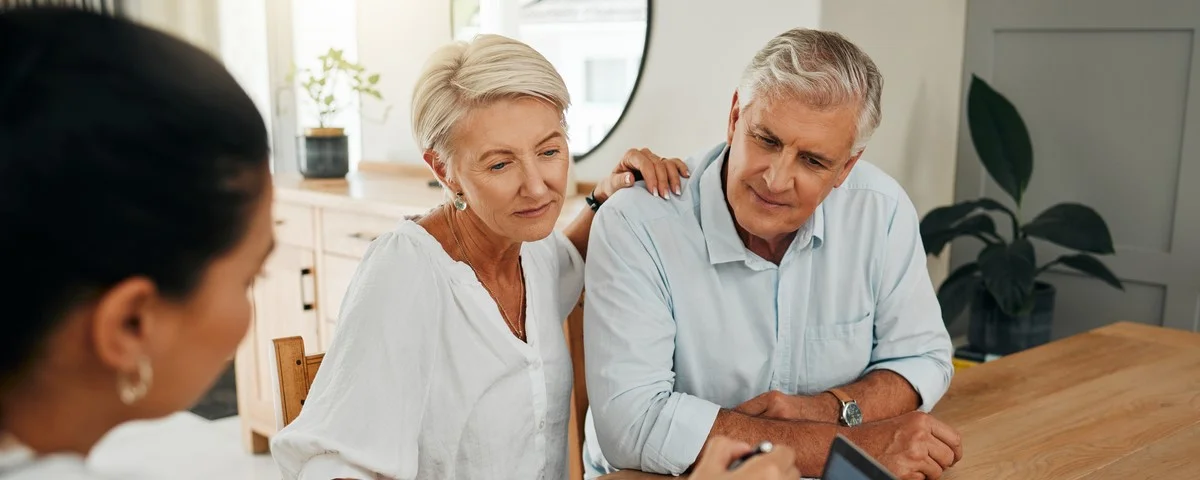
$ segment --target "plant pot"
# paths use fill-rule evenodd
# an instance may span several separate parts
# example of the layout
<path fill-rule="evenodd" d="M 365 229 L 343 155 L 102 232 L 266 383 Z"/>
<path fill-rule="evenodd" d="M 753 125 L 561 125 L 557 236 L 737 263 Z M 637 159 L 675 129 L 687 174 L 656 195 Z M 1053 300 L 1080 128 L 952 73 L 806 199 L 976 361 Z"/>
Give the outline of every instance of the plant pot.
<path fill-rule="evenodd" d="M 968 340 L 972 348 L 985 353 L 1004 355 L 1013 353 L 1050 342 L 1056 289 L 1053 285 L 1037 281 L 1034 292 L 1034 308 L 1029 314 L 1018 316 L 1011 316 L 1003 312 L 994 299 L 982 285 L 977 289 L 976 296 L 971 305 L 971 314 L 968 333 Z"/>
<path fill-rule="evenodd" d="M 349 162 L 348 139 L 342 128 L 314 128 L 306 130 L 305 135 L 297 138 L 298 167 L 301 174 L 306 178 L 314 179 L 343 178 L 349 171 Z"/>

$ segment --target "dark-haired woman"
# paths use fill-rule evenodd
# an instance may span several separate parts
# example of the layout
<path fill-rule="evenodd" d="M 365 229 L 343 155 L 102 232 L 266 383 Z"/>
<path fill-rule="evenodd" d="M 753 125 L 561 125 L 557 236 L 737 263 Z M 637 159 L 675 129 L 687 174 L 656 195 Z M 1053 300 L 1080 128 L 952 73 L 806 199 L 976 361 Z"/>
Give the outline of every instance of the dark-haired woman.
<path fill-rule="evenodd" d="M 267 132 L 256 107 L 218 60 L 179 40 L 130 23 L 93 14 L 53 9 L 17 9 L 0 13 L 0 265 L 6 278 L 0 297 L 0 479 L 91 479 L 83 458 L 106 432 L 125 421 L 159 417 L 193 405 L 226 367 L 252 318 L 246 291 L 273 246 Z"/>

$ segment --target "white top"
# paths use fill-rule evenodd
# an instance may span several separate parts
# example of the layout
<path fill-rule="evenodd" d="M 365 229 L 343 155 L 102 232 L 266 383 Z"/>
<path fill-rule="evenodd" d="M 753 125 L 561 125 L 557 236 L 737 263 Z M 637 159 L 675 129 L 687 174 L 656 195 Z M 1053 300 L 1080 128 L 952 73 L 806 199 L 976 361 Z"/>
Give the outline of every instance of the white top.
<path fill-rule="evenodd" d="M 345 295 L 337 331 L 298 418 L 272 438 L 272 453 L 286 479 L 374 478 L 415 479 L 477 478 L 558 479 L 567 477 L 567 436 L 573 369 L 561 326 L 583 291 L 583 258 L 560 231 L 543 240 L 522 245 L 521 258 L 525 276 L 527 345 L 512 335 L 492 298 L 466 264 L 454 261 L 424 228 L 407 219 L 394 231 L 381 236 L 370 246 Z"/>
<path fill-rule="evenodd" d="M 47 479 L 64 480 L 100 480 L 101 477 L 93 475 L 88 470 L 83 456 L 74 454 L 56 454 L 41 456 L 35 458 L 32 451 L 22 445 L 15 443 L 9 438 L 4 439 L 5 446 L 0 449 L 0 480 L 43 480 Z"/>

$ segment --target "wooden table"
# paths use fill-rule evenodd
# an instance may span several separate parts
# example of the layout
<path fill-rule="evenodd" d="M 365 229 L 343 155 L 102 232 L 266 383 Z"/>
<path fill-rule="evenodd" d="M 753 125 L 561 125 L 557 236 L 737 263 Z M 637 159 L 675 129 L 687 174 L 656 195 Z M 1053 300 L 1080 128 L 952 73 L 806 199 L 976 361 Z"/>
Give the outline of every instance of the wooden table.
<path fill-rule="evenodd" d="M 944 479 L 1058 479 L 1200 479 L 1200 334 L 1125 322 L 1117 323 L 960 371 L 932 414 L 958 429 L 963 437 L 964 459 L 945 473 Z M 621 472 L 604 479 L 656 479 L 665 477 L 633 472 Z"/>
<path fill-rule="evenodd" d="M 946 395 L 932 413 L 962 432 L 965 457 L 943 479 L 1051 479 L 1200 478 L 1200 334 L 1130 323 L 1117 323 L 964 370 L 956 375 Z"/>

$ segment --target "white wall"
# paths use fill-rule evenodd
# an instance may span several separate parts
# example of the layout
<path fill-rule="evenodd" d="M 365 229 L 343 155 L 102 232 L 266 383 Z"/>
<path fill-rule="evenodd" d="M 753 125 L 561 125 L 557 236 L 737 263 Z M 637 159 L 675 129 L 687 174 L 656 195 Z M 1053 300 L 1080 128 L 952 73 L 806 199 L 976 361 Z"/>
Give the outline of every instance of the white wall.
<path fill-rule="evenodd" d="M 126 0 L 123 11 L 131 18 L 139 22 L 170 33 L 204 49 L 215 56 L 219 54 L 218 5 L 221 0 Z"/>
<path fill-rule="evenodd" d="M 271 81 L 267 39 L 267 4 L 265 0 L 220 0 L 217 5 L 217 23 L 220 37 L 219 54 L 226 67 L 259 108 L 269 131 L 272 131 L 273 90 Z"/>
<path fill-rule="evenodd" d="M 723 0 L 654 0 L 653 19 L 645 69 L 633 100 L 625 117 L 606 141 L 578 166 L 577 175 L 579 179 L 594 180 L 606 175 L 624 152 L 631 147 L 645 147 L 665 156 L 685 157 L 723 141 L 729 106 L 742 71 L 755 52 L 775 35 L 794 27 L 817 27 L 821 6 L 820 0 L 745 0 L 734 2 Z"/>
<path fill-rule="evenodd" d="M 379 89 L 384 98 L 383 102 L 372 101 L 364 102 L 362 125 L 362 159 L 369 161 L 387 161 L 420 164 L 421 152 L 412 139 L 409 116 L 411 92 L 428 56 L 438 47 L 451 40 L 450 0 L 357 0 L 358 42 L 358 59 L 367 69 L 381 74 Z M 386 122 L 380 122 L 386 105 L 392 106 Z"/>
<path fill-rule="evenodd" d="M 883 121 L 862 156 L 894 176 L 907 191 L 921 215 L 936 207 L 953 202 L 960 100 L 965 23 L 965 0 L 907 0 L 902 2 L 869 0 L 828 0 L 822 6 L 820 28 L 839 32 L 858 45 L 874 60 L 884 76 L 882 101 Z M 946 274 L 948 254 L 943 254 L 943 259 L 931 259 L 929 266 L 934 283 L 939 284 Z"/>

